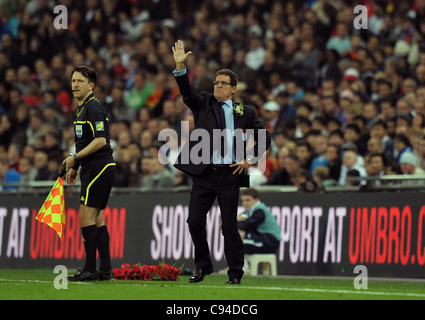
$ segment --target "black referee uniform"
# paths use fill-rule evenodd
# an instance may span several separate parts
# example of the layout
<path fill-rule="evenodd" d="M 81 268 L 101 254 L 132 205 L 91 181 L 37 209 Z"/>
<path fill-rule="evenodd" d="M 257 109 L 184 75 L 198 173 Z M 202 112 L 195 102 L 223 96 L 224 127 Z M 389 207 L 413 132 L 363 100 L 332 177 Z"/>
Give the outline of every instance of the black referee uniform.
<path fill-rule="evenodd" d="M 93 140 L 97 137 L 104 137 L 106 140 L 106 145 L 94 153 L 80 160 L 79 166 L 81 164 L 80 174 L 81 186 L 80 203 L 87 206 L 105 210 L 107 204 L 115 177 L 116 165 L 112 155 L 113 151 L 110 145 L 110 134 L 109 121 L 105 109 L 94 95 L 90 94 L 82 105 L 77 108 L 74 117 L 74 127 L 76 150 L 77 153 L 86 147 Z"/>

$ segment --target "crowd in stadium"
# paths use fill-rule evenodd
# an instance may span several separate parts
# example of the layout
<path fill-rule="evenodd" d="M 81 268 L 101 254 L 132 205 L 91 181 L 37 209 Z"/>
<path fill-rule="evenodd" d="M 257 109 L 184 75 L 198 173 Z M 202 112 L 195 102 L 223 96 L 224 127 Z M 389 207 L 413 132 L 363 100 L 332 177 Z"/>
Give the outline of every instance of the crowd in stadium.
<path fill-rule="evenodd" d="M 230 68 L 239 75 L 237 101 L 256 108 L 259 118 L 274 138 L 267 157 L 264 173 L 256 177 L 254 184 L 294 185 L 304 192 L 313 192 L 325 186 L 345 186 L 358 183 L 346 178 L 352 176 L 362 177 L 394 174 L 415 175 L 425 173 L 425 0 L 405 1 L 377 0 L 321 0 L 299 1 L 264 0 L 220 0 L 198 1 L 157 0 L 151 1 L 117 0 L 60 1 L 38 0 L 2 0 L 0 8 L 0 183 L 54 180 L 62 161 L 74 148 L 73 112 L 77 105 L 70 89 L 70 73 L 74 66 L 84 64 L 94 67 L 99 77 L 93 93 L 107 109 L 111 123 L 111 141 L 117 166 L 116 187 L 142 187 L 159 188 L 191 184 L 190 178 L 158 161 L 158 153 L 163 151 L 157 134 L 166 127 L 179 131 L 183 120 L 193 125 L 193 117 L 181 98 L 172 72 L 175 67 L 171 47 L 178 38 L 184 40 L 186 49 L 193 51 L 187 64 L 190 79 L 195 89 L 211 91 L 214 73 L 221 68 Z M 66 28 L 54 28 L 54 5 L 64 5 L 67 10 Z M 369 180 L 364 187 L 379 185 L 379 180 Z M 361 18 L 363 28 L 356 27 L 354 21 Z M 423 184 L 423 180 L 412 181 L 405 184 Z M 354 13 L 356 7 L 365 10 Z M 172 160 L 176 155 L 167 154 Z"/>

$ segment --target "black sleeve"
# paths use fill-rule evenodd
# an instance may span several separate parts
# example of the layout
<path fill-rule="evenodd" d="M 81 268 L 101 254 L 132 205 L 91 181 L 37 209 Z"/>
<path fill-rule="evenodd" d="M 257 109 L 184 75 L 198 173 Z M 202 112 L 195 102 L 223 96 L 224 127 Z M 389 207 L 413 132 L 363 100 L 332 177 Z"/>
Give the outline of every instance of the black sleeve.
<path fill-rule="evenodd" d="M 264 222 L 265 218 L 265 214 L 263 210 L 259 209 L 254 211 L 252 215 L 250 217 L 243 221 L 238 222 L 238 229 L 242 230 L 255 229 Z"/>
<path fill-rule="evenodd" d="M 106 131 L 106 121 L 107 123 L 106 115 L 101 105 L 97 103 L 90 107 L 88 111 L 87 117 L 88 117 L 87 121 L 89 121 L 92 127 L 94 138 L 99 137 L 105 137 L 105 139 L 107 134 Z"/>

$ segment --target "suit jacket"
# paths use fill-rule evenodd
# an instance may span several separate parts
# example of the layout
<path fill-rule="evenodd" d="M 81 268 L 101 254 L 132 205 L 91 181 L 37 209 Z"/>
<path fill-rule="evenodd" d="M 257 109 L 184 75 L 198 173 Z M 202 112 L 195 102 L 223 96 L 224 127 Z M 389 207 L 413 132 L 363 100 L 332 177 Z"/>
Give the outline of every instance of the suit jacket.
<path fill-rule="evenodd" d="M 196 161 L 190 156 L 192 151 L 197 152 L 200 150 L 198 138 L 191 136 L 189 140 L 183 147 L 174 166 L 187 174 L 197 176 L 201 174 L 209 167 L 213 153 L 220 144 L 220 136 L 214 134 L 214 130 L 223 130 L 224 114 L 222 110 L 221 103 L 211 94 L 203 91 L 199 93 L 191 86 L 187 74 L 181 76 L 175 77 L 185 104 L 192 110 L 194 117 L 195 129 L 203 129 L 208 133 L 209 139 L 209 154 L 203 156 L 204 161 Z M 243 147 L 234 148 L 236 158 L 238 161 L 246 158 L 247 153 L 252 154 L 258 158 L 262 157 L 259 151 L 263 153 L 269 148 L 271 141 L 269 132 L 261 125 L 256 116 L 255 111 L 252 107 L 244 106 L 243 115 L 234 115 L 234 147 L 243 140 Z M 246 150 L 246 143 L 252 136 L 257 143 L 254 145 L 253 150 Z M 241 174 L 241 186 L 249 186 L 249 176 Z M 258 134 L 260 129 L 264 130 L 265 135 Z M 265 136 L 265 140 L 261 138 Z M 258 141 L 260 137 L 262 141 Z"/>

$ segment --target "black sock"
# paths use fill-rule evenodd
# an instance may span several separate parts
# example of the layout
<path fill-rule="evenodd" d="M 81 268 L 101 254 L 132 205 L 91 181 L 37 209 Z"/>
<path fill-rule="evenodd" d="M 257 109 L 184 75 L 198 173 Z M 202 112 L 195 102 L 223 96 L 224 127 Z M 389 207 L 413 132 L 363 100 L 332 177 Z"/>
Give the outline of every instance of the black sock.
<path fill-rule="evenodd" d="M 108 230 L 106 226 L 107 225 L 105 225 L 98 228 L 97 247 L 99 254 L 100 261 L 100 265 L 99 270 L 102 271 L 111 271 L 112 269 L 111 265 L 110 252 L 109 239 L 110 241 L 109 234 Z"/>
<path fill-rule="evenodd" d="M 98 235 L 98 233 L 96 225 L 92 225 L 81 228 L 82 234 L 84 241 L 84 246 L 86 255 L 86 259 L 84 268 L 83 268 L 85 271 L 93 273 L 96 272 L 96 247 Z"/>

